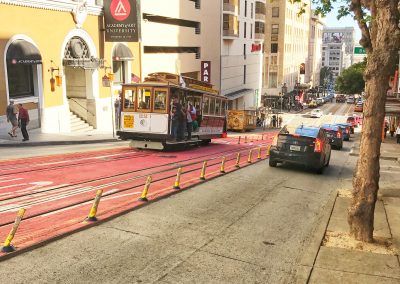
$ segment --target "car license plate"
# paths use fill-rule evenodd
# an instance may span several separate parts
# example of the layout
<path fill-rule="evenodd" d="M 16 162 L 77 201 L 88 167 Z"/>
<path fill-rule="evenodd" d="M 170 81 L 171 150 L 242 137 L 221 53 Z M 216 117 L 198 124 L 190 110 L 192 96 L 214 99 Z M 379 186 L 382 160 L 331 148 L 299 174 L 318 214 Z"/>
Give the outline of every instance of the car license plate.
<path fill-rule="evenodd" d="M 301 146 L 294 145 L 290 145 L 290 150 L 295 151 L 300 151 L 301 150 Z"/>

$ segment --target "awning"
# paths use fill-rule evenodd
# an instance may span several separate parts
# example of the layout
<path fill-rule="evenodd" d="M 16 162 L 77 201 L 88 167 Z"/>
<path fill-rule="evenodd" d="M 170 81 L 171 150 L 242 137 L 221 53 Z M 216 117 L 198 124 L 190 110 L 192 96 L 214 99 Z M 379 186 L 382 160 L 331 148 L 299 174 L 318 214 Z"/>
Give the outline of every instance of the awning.
<path fill-rule="evenodd" d="M 134 60 L 134 57 L 131 51 L 126 45 L 119 43 L 114 47 L 113 52 L 113 60 L 116 61 L 127 61 Z"/>
<path fill-rule="evenodd" d="M 236 91 L 226 94 L 225 95 L 229 100 L 233 100 L 244 96 L 248 94 L 254 94 L 254 89 L 243 89 Z"/>
<path fill-rule="evenodd" d="M 42 64 L 42 58 L 38 49 L 31 43 L 27 41 L 23 40 L 16 40 L 10 44 L 7 51 L 6 58 L 7 64 L 26 64 L 30 65 L 37 64 Z"/>

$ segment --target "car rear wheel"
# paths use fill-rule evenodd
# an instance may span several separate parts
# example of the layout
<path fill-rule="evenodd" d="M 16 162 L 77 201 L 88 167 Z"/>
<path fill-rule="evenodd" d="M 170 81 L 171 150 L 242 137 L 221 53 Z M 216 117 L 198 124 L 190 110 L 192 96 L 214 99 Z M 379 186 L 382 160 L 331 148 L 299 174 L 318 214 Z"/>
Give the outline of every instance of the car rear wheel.
<path fill-rule="evenodd" d="M 271 159 L 269 159 L 269 166 L 272 167 L 276 167 L 277 166 L 277 162 Z"/>

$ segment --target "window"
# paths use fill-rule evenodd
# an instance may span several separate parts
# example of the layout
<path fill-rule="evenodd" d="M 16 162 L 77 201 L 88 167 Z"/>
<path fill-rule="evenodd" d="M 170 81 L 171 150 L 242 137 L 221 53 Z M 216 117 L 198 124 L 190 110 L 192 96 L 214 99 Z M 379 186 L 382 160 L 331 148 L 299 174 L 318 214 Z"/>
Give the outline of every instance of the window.
<path fill-rule="evenodd" d="M 221 99 L 216 99 L 215 104 L 215 115 L 220 116 L 221 114 L 220 115 L 221 109 Z"/>
<path fill-rule="evenodd" d="M 215 115 L 216 101 L 216 99 L 212 97 L 209 98 L 210 103 L 209 114 L 211 115 Z"/>
<path fill-rule="evenodd" d="M 275 72 L 270 72 L 269 75 L 269 82 L 268 87 L 271 88 L 277 88 L 277 73 Z"/>
<path fill-rule="evenodd" d="M 113 61 L 113 75 L 114 79 L 113 80 L 114 83 L 121 84 L 125 82 L 125 68 L 124 61 Z"/>
<path fill-rule="evenodd" d="M 221 111 L 221 115 L 224 116 L 225 116 L 226 112 L 227 102 L 224 100 L 222 100 Z"/>
<path fill-rule="evenodd" d="M 243 84 L 246 84 L 246 65 L 244 65 L 243 81 Z"/>
<path fill-rule="evenodd" d="M 248 23 L 244 22 L 244 38 L 246 38 L 247 34 L 247 24 Z"/>
<path fill-rule="evenodd" d="M 151 89 L 147 88 L 140 88 L 138 89 L 137 104 L 137 109 L 143 111 L 150 111 L 151 103 Z"/>
<path fill-rule="evenodd" d="M 253 24 L 251 24 L 250 33 L 250 39 L 254 38 L 253 37 Z"/>
<path fill-rule="evenodd" d="M 124 95 L 124 110 L 128 110 L 132 111 L 134 110 L 135 102 L 135 90 L 125 90 Z"/>
<path fill-rule="evenodd" d="M 272 7 L 272 17 L 279 17 L 279 7 Z"/>
<path fill-rule="evenodd" d="M 264 23 L 256 21 L 255 24 L 255 33 L 258 34 L 264 34 Z"/>
<path fill-rule="evenodd" d="M 272 43 L 271 46 L 271 53 L 277 53 L 278 51 L 278 44 L 276 43 Z"/>
<path fill-rule="evenodd" d="M 246 58 L 246 44 L 244 44 L 243 49 L 243 54 L 245 60 Z"/>
<path fill-rule="evenodd" d="M 272 41 L 276 41 L 278 40 L 279 26 L 278 24 L 273 24 L 271 28 L 271 39 Z"/>
<path fill-rule="evenodd" d="M 167 111 L 167 89 L 154 89 L 154 112 L 159 112 L 166 113 Z"/>
<path fill-rule="evenodd" d="M 210 114 L 209 113 L 210 98 L 206 96 L 205 96 L 203 100 L 203 113 L 206 115 Z"/>
<path fill-rule="evenodd" d="M 253 13 L 254 5 L 255 4 L 251 3 L 251 19 L 253 19 Z"/>
<path fill-rule="evenodd" d="M 33 68 L 36 68 L 36 65 L 14 64 L 7 64 L 8 80 L 9 94 L 10 98 L 17 98 L 21 97 L 34 96 L 33 72 Z"/>
<path fill-rule="evenodd" d="M 245 1 L 245 5 L 244 16 L 247 17 L 247 1 Z"/>

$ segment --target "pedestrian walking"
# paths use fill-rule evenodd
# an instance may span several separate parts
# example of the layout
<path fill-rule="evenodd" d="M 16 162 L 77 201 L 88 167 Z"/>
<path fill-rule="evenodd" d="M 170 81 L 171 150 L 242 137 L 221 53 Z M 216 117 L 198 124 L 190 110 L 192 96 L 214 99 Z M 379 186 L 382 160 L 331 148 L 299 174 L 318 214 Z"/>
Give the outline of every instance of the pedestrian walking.
<path fill-rule="evenodd" d="M 22 104 L 20 104 L 18 105 L 19 109 L 18 116 L 18 120 L 21 130 L 23 136 L 23 140 L 21 141 L 29 141 L 29 135 L 26 128 L 29 123 L 29 115 L 28 111 L 24 108 Z"/>
<path fill-rule="evenodd" d="M 400 123 L 397 127 L 396 132 L 397 144 L 400 144 Z"/>
<path fill-rule="evenodd" d="M 273 115 L 272 120 L 272 124 L 273 128 L 277 128 L 276 127 L 277 120 L 275 115 Z"/>
<path fill-rule="evenodd" d="M 16 132 L 17 127 L 18 129 L 18 124 L 17 115 L 18 111 L 15 105 L 14 104 L 14 100 L 10 100 L 10 102 L 6 109 L 7 122 L 11 123 L 11 130 L 7 133 L 12 137 L 17 137 Z"/>
<path fill-rule="evenodd" d="M 390 133 L 391 137 L 394 137 L 395 129 L 396 131 L 394 119 L 393 118 L 390 124 Z"/>
<path fill-rule="evenodd" d="M 278 120 L 278 127 L 281 128 L 282 126 L 282 122 L 283 120 L 281 116 L 280 116 Z"/>
<path fill-rule="evenodd" d="M 389 125 L 387 121 L 385 121 L 384 126 L 384 137 L 385 139 L 387 135 L 387 131 L 389 130 Z"/>

